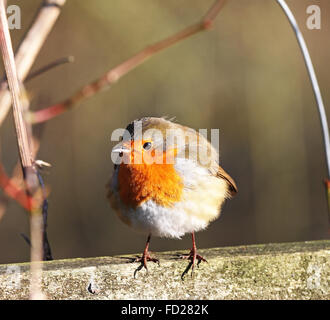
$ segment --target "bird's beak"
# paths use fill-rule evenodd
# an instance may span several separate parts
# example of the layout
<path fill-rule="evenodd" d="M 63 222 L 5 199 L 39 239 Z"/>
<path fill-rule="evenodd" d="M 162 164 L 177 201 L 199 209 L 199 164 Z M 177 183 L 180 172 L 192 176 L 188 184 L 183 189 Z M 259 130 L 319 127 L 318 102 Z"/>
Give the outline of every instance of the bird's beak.
<path fill-rule="evenodd" d="M 129 153 L 130 151 L 131 150 L 122 147 L 120 148 L 115 148 L 111 151 L 114 153 Z"/>
<path fill-rule="evenodd" d="M 112 153 L 127 153 L 131 152 L 131 150 L 128 145 L 126 145 L 122 143 L 121 143 L 117 145 L 112 149 Z"/>
<path fill-rule="evenodd" d="M 114 163 L 118 165 L 122 163 L 129 163 L 130 161 L 131 153 L 131 149 L 128 144 L 124 143 L 119 143 L 115 146 L 114 146 L 111 152 L 111 157 Z"/>

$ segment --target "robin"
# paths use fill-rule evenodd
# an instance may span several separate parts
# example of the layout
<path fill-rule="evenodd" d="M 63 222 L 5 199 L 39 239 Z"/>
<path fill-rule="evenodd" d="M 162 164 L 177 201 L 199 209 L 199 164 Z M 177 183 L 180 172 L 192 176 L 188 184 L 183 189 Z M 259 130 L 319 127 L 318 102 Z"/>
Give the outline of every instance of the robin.
<path fill-rule="evenodd" d="M 134 275 L 143 268 L 147 269 L 147 261 L 159 263 L 158 259 L 151 257 L 149 251 L 149 246 L 151 235 L 170 238 L 180 238 L 187 233 L 192 233 L 192 247 L 189 254 L 182 257 L 188 259 L 189 263 L 182 275 L 182 279 L 189 270 L 194 270 L 196 259 L 198 266 L 202 261 L 207 262 L 203 257 L 197 254 L 195 238 L 195 232 L 205 229 L 209 223 L 219 217 L 222 204 L 225 200 L 236 194 L 238 190 L 234 181 L 218 164 L 219 153 L 203 135 L 193 129 L 163 118 L 147 117 L 136 120 L 129 124 L 121 137 L 121 141 L 112 149 L 112 158 L 115 163 L 114 171 L 108 187 L 108 198 L 112 207 L 123 222 L 131 227 L 148 235 L 146 244 L 142 257 L 134 261 L 141 263 L 135 271 Z"/>

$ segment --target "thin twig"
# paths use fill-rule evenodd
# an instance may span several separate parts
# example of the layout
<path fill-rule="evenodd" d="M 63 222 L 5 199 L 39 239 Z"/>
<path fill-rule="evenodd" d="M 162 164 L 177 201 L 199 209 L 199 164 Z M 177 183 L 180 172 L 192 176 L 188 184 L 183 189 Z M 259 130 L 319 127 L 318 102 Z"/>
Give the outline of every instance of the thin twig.
<path fill-rule="evenodd" d="M 217 0 L 215 2 L 201 21 L 188 27 L 181 31 L 165 39 L 147 47 L 132 57 L 117 66 L 106 73 L 102 77 L 91 83 L 86 85 L 77 92 L 71 97 L 60 103 L 38 111 L 30 113 L 29 120 L 33 123 L 40 123 L 51 119 L 63 113 L 69 109 L 75 106 L 82 101 L 96 94 L 102 90 L 110 87 L 122 77 L 135 68 L 143 63 L 148 59 L 156 54 L 193 35 L 202 31 L 210 29 L 214 21 L 222 7 L 225 1 L 223 0 Z"/>
<path fill-rule="evenodd" d="M 41 187 L 42 193 L 42 207 L 43 227 L 43 237 L 42 241 L 43 245 L 43 259 L 44 261 L 48 261 L 53 260 L 50 244 L 48 240 L 47 229 L 48 223 L 47 225 L 48 215 L 48 201 L 47 196 L 46 189 L 42 176 L 39 172 L 37 172 L 38 176 L 39 183 Z"/>
<path fill-rule="evenodd" d="M 40 226 L 42 235 L 41 242 L 42 240 L 42 248 L 39 250 L 42 250 L 42 260 L 52 260 L 51 248 L 48 240 L 47 231 L 48 205 L 46 190 L 41 174 L 38 171 L 38 166 L 36 160 L 33 161 L 34 167 L 34 172 L 33 172 L 36 176 L 38 181 L 36 181 L 36 189 L 33 198 L 36 202 L 38 213 L 34 219 L 38 219 L 39 223 L 42 221 L 42 225 Z M 31 152 L 34 159 L 40 145 L 39 140 L 34 137 L 33 136 L 31 123 L 26 123 L 26 126 L 28 135 L 29 143 L 31 147 Z M 27 93 L 22 96 L 22 105 L 24 113 L 25 113 L 29 110 L 30 104 L 27 98 Z M 40 218 L 38 215 L 42 215 L 42 220 L 39 222 Z M 25 89 L 21 83 L 21 90 Z"/>
<path fill-rule="evenodd" d="M 28 131 L 23 116 L 23 107 L 21 101 L 21 90 L 17 72 L 13 50 L 8 25 L 4 0 L 0 0 L 0 43 L 8 84 L 12 98 L 13 104 L 13 113 L 19 153 L 25 181 L 28 200 L 35 195 L 39 186 L 37 177 L 34 170 Z M 32 202 L 31 207 L 30 221 L 31 231 L 31 279 L 30 294 L 31 298 L 44 298 L 41 289 L 41 283 L 42 267 L 40 263 L 42 259 L 42 216 L 40 213 L 40 206 L 35 207 Z"/>
<path fill-rule="evenodd" d="M 309 52 L 306 43 L 295 18 L 292 12 L 284 0 L 276 0 L 286 15 L 294 31 L 299 45 L 303 56 L 308 73 L 312 86 L 314 93 L 318 109 L 321 125 L 323 137 L 325 151 L 326 161 L 328 176 L 325 180 L 326 193 L 327 197 L 328 211 L 328 218 L 330 223 L 330 142 L 329 129 L 324 104 L 315 72 Z"/>
<path fill-rule="evenodd" d="M 41 48 L 53 27 L 60 13 L 60 8 L 65 4 L 66 0 L 43 0 L 41 6 L 37 15 L 19 47 L 16 54 L 15 58 L 18 74 L 18 78 L 22 81 L 24 81 L 30 70 Z M 5 80 L 4 82 L 0 83 L 0 126 L 1 126 L 10 109 L 11 103 L 11 97 Z"/>
<path fill-rule="evenodd" d="M 60 58 L 44 66 L 33 72 L 29 73 L 30 74 L 26 77 L 25 82 L 26 82 L 48 71 L 59 66 L 67 63 L 71 63 L 74 61 L 74 57 L 72 56 L 68 56 L 70 57 L 66 57 Z"/>

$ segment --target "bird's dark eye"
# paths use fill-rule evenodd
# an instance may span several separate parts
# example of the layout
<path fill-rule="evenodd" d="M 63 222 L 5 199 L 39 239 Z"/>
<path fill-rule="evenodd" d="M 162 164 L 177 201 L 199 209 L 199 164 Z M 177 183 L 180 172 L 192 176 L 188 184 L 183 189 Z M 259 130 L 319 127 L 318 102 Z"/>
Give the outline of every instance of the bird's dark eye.
<path fill-rule="evenodd" d="M 146 142 L 146 144 L 145 142 L 143 146 L 144 150 L 149 150 L 151 147 L 151 142 Z"/>

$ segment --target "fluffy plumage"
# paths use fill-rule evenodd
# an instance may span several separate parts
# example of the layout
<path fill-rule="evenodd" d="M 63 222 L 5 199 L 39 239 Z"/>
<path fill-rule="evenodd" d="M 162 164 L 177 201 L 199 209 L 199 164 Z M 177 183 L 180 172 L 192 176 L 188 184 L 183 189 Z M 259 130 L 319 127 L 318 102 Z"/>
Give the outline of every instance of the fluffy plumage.
<path fill-rule="evenodd" d="M 110 203 L 122 221 L 138 231 L 163 237 L 180 238 L 186 233 L 203 230 L 208 224 L 219 216 L 221 207 L 225 199 L 236 193 L 237 189 L 235 182 L 218 164 L 218 153 L 204 137 L 192 129 L 161 118 L 144 118 L 135 121 L 141 121 L 142 127 L 140 132 L 134 130 L 134 122 L 130 123 L 126 128 L 129 133 L 123 140 L 120 145 L 129 144 L 133 141 L 138 142 L 127 156 L 132 158 L 135 151 L 138 156 L 141 152 L 146 159 L 158 148 L 160 152 L 158 156 L 162 158 L 170 154 L 172 163 L 157 163 L 149 164 L 144 162 L 140 164 L 130 163 L 116 165 L 109 186 L 108 196 Z M 199 146 L 208 151 L 207 163 L 203 163 L 196 153 Z M 151 141 L 153 148 L 147 151 L 143 150 L 144 141 Z M 178 134 L 186 138 L 179 142 L 171 139 Z M 166 133 L 168 140 L 164 140 Z"/>

